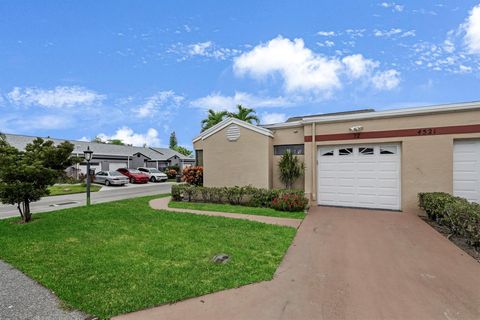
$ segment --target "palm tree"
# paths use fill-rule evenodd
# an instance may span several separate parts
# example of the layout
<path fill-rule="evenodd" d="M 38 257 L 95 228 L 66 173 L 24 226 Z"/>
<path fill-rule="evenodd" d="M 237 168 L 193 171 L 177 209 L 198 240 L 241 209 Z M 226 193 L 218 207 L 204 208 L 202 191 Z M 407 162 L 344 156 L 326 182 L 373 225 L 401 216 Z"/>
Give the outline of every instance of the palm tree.
<path fill-rule="evenodd" d="M 219 111 L 217 112 L 211 109 L 209 109 L 207 118 L 202 120 L 201 124 L 202 128 L 202 132 L 219 123 L 224 120 L 224 118 L 229 114 L 225 111 Z"/>
<path fill-rule="evenodd" d="M 229 116 L 249 123 L 253 123 L 254 120 L 256 124 L 259 124 L 259 119 L 255 114 L 255 110 L 250 108 L 244 107 L 240 104 L 236 106 L 238 110 L 236 113 L 230 113 L 228 114 Z"/>

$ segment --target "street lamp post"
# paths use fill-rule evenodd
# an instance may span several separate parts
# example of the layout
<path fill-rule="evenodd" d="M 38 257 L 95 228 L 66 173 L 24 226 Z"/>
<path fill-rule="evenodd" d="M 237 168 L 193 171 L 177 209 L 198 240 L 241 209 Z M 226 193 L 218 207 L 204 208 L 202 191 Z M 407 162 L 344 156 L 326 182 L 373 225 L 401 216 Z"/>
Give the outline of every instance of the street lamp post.
<path fill-rule="evenodd" d="M 93 151 L 91 151 L 89 147 L 88 145 L 87 150 L 84 151 L 84 157 L 87 163 L 87 176 L 86 195 L 86 205 L 89 206 L 90 204 L 90 186 L 91 182 L 90 167 L 90 162 L 92 158 Z"/>

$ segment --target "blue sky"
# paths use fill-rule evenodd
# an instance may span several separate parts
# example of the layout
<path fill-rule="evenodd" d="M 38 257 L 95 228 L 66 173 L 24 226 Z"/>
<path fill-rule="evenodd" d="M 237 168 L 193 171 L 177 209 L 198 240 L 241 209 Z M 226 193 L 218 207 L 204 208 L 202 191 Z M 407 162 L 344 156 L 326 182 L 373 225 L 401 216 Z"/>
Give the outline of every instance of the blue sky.
<path fill-rule="evenodd" d="M 263 123 L 283 121 L 289 116 L 367 108 L 383 109 L 465 101 L 480 100 L 480 7 L 478 1 L 263 1 L 44 1 L 10 1 L 0 0 L 0 131 L 5 132 L 72 139 L 119 138 L 132 144 L 167 145 L 170 131 L 176 131 L 180 144 L 190 147 L 192 138 L 199 133 L 201 120 L 207 109 L 232 109 L 237 102 L 255 108 Z"/>

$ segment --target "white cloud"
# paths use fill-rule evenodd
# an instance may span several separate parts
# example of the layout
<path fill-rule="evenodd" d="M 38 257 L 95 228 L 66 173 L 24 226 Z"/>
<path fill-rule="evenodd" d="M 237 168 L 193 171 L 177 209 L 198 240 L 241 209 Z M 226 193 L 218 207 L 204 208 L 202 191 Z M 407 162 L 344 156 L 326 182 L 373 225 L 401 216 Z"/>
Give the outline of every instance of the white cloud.
<path fill-rule="evenodd" d="M 139 118 L 149 118 L 155 116 L 163 120 L 171 119 L 175 115 L 181 104 L 184 100 L 184 97 L 177 95 L 173 91 L 162 91 L 148 98 L 144 104 L 134 110 Z"/>
<path fill-rule="evenodd" d="M 480 54 L 480 4 L 471 9 L 469 16 L 463 25 L 465 32 L 464 41 L 467 47 L 469 53 L 474 54 Z"/>
<path fill-rule="evenodd" d="M 380 7 L 381 6 L 385 8 L 389 8 L 393 10 L 391 11 L 398 12 L 402 12 L 404 9 L 404 5 L 397 4 L 393 2 L 384 2 L 380 3 Z"/>
<path fill-rule="evenodd" d="M 314 95 L 316 100 L 330 97 L 336 89 L 341 89 L 345 76 L 349 79 L 358 79 L 362 78 L 362 82 L 370 82 L 378 89 L 389 90 L 395 86 L 391 81 L 389 85 L 377 85 L 380 73 L 379 69 L 380 63 L 363 57 L 361 54 L 357 54 L 346 56 L 341 59 L 337 56 L 329 57 L 317 54 L 305 46 L 303 39 L 290 40 L 279 36 L 266 43 L 256 46 L 252 50 L 241 55 L 234 60 L 234 70 L 237 75 L 249 75 L 258 80 L 263 80 L 271 76 L 279 75 L 282 79 L 287 96 L 303 95 L 306 93 Z M 373 75 L 377 76 L 375 84 L 373 80 Z"/>
<path fill-rule="evenodd" d="M 320 31 L 316 33 L 318 34 L 316 35 L 323 36 L 329 37 L 334 36 L 336 35 L 334 31 Z"/>
<path fill-rule="evenodd" d="M 211 109 L 218 111 L 220 110 L 235 111 L 236 105 L 241 104 L 244 106 L 255 108 L 282 107 L 290 106 L 294 103 L 283 97 L 261 97 L 242 92 L 237 92 L 232 96 L 226 96 L 219 93 L 213 93 L 204 97 L 199 98 L 192 101 L 191 104 L 194 107 L 206 110 Z"/>
<path fill-rule="evenodd" d="M 458 73 L 468 73 L 472 72 L 472 68 L 468 66 L 462 65 L 460 65 L 459 68 Z"/>
<path fill-rule="evenodd" d="M 182 43 L 177 43 L 172 46 L 166 51 L 180 56 L 179 61 L 183 61 L 190 58 L 195 57 L 203 57 L 215 59 L 220 60 L 225 60 L 241 53 L 241 50 L 232 48 L 227 48 L 219 47 L 212 41 L 205 41 L 186 45 Z"/>
<path fill-rule="evenodd" d="M 261 119 L 260 119 L 262 124 L 268 124 L 281 123 L 286 121 L 288 119 L 287 118 L 286 114 L 282 113 L 271 113 L 265 112 L 261 114 Z"/>
<path fill-rule="evenodd" d="M 330 40 L 327 40 L 323 42 L 317 42 L 317 45 L 321 47 L 331 47 L 335 46 L 335 42 L 334 42 Z"/>
<path fill-rule="evenodd" d="M 400 73 L 394 69 L 390 69 L 376 74 L 372 77 L 372 82 L 375 88 L 379 90 L 389 90 L 393 89 L 399 85 L 400 81 Z"/>
<path fill-rule="evenodd" d="M 58 86 L 53 89 L 48 90 L 28 87 L 24 88 L 16 87 L 6 95 L 10 103 L 18 105 L 23 105 L 28 106 L 37 105 L 49 108 L 59 108 L 79 106 L 91 106 L 99 103 L 106 97 L 91 90 L 76 86 L 69 87 L 65 86 Z"/>
<path fill-rule="evenodd" d="M 414 30 L 411 30 L 407 31 L 401 34 L 401 37 L 415 37 L 416 35 L 416 31 Z"/>
<path fill-rule="evenodd" d="M 190 48 L 189 53 L 192 55 L 200 55 L 202 56 L 207 54 L 206 50 L 213 45 L 211 41 L 206 41 L 208 42 L 203 42 L 190 45 L 189 48 Z"/>
<path fill-rule="evenodd" d="M 91 140 L 85 136 L 82 136 L 82 137 L 77 140 L 79 141 L 88 142 Z"/>
<path fill-rule="evenodd" d="M 375 29 L 374 32 L 374 36 L 379 37 L 389 37 L 402 33 L 402 29 L 398 28 L 391 28 L 393 29 L 385 30 L 381 30 Z"/>
<path fill-rule="evenodd" d="M 296 39 L 292 40 L 279 36 L 266 43 L 256 46 L 250 51 L 242 54 L 234 60 L 234 70 L 238 76 L 248 74 L 256 78 L 260 79 L 273 74 L 280 74 L 284 80 L 285 88 L 288 92 L 299 91 L 307 91 L 328 92 L 341 86 L 340 80 L 338 77 L 338 73 L 341 68 L 341 63 L 335 59 L 330 59 L 320 55 L 316 54 L 309 49 L 305 47 L 303 39 Z"/>
<path fill-rule="evenodd" d="M 362 54 L 356 54 L 344 57 L 342 60 L 346 68 L 347 73 L 351 79 L 356 79 L 371 74 L 373 70 L 379 66 L 378 62 L 368 59 L 364 58 Z"/>
<path fill-rule="evenodd" d="M 116 131 L 114 135 L 107 135 L 103 133 L 99 134 L 98 136 L 101 140 L 106 142 L 109 140 L 117 139 L 122 141 L 123 143 L 135 146 L 141 146 L 145 145 L 150 146 L 160 146 L 160 140 L 157 129 L 152 128 L 148 129 L 146 133 L 142 134 L 143 133 L 135 133 L 131 128 L 127 127 L 122 127 Z"/>

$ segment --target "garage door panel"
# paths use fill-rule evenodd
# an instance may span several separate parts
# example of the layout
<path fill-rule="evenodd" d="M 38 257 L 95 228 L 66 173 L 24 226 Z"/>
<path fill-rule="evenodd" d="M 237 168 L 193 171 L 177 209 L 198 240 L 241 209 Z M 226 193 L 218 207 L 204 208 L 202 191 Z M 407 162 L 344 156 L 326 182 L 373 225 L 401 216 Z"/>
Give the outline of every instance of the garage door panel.
<path fill-rule="evenodd" d="M 454 141 L 453 156 L 453 190 L 455 195 L 465 198 L 471 201 L 480 203 L 480 140 L 460 140 Z"/>
<path fill-rule="evenodd" d="M 334 155 L 328 157 L 322 157 L 320 151 L 318 155 L 318 204 L 373 208 L 392 209 L 396 210 L 400 209 L 400 147 L 390 144 L 387 146 L 396 154 L 388 155 L 382 155 L 378 152 L 383 145 L 369 145 L 368 148 L 374 148 L 374 154 L 362 154 L 360 151 L 361 146 L 339 146 L 329 147 L 324 149 L 335 150 Z M 352 148 L 353 154 L 342 156 L 338 155 L 341 148 Z"/>
<path fill-rule="evenodd" d="M 120 168 L 125 168 L 127 167 L 127 163 L 125 162 L 126 163 L 121 162 L 123 163 L 115 163 L 111 162 L 110 164 L 109 162 L 109 171 L 115 171 Z"/>

